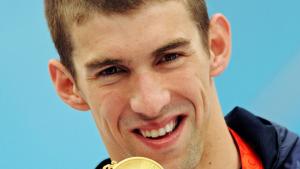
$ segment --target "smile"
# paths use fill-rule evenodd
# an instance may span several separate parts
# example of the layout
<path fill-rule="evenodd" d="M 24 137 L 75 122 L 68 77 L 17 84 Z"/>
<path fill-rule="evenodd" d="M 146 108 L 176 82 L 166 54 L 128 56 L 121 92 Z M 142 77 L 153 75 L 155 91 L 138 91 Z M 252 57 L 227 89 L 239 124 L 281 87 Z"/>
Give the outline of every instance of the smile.
<path fill-rule="evenodd" d="M 139 132 L 143 135 L 142 136 L 149 138 L 155 138 L 162 137 L 168 134 L 169 133 L 171 133 L 175 128 L 178 122 L 177 120 L 173 120 L 167 124 L 163 127 L 156 130 L 155 129 L 149 130 L 141 130 L 140 128 Z"/>
<path fill-rule="evenodd" d="M 146 145 L 155 149 L 164 149 L 174 144 L 178 139 L 182 132 L 185 122 L 186 116 L 184 115 L 180 115 L 169 119 L 167 119 L 162 122 L 159 123 L 155 122 L 151 122 L 148 124 L 137 129 L 134 129 L 133 133 L 134 133 L 137 138 Z"/>

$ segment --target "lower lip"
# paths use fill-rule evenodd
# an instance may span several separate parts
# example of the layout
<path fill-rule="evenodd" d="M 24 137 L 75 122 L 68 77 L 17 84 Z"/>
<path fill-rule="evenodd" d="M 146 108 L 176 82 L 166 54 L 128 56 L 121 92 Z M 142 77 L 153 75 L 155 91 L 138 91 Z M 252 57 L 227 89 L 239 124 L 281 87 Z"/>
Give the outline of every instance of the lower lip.
<path fill-rule="evenodd" d="M 159 139 L 152 139 L 146 138 L 138 134 L 135 134 L 138 139 L 140 140 L 149 147 L 153 149 L 160 149 L 167 148 L 167 147 L 175 144 L 179 137 L 183 129 L 185 122 L 186 118 L 182 118 L 180 122 L 180 123 L 175 130 L 163 137 Z"/>

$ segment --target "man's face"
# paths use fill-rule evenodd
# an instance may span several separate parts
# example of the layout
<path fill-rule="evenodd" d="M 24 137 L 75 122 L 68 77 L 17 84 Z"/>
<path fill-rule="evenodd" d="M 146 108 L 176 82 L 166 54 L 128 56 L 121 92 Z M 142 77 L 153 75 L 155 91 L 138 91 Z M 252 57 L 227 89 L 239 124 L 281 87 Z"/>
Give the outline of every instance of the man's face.
<path fill-rule="evenodd" d="M 209 103 L 211 90 L 210 65 L 209 57 L 203 46 L 202 41 L 197 28 L 183 4 L 174 0 L 162 3 L 155 3 L 145 6 L 129 15 L 114 15 L 106 16 L 98 14 L 81 26 L 74 26 L 71 31 L 74 44 L 74 62 L 77 75 L 78 88 L 84 100 L 88 103 L 104 142 L 112 159 L 118 161 L 131 156 L 144 156 L 156 160 L 166 168 L 180 169 L 191 168 L 197 164 L 200 160 L 203 149 L 203 142 L 205 138 L 206 127 L 209 119 Z"/>

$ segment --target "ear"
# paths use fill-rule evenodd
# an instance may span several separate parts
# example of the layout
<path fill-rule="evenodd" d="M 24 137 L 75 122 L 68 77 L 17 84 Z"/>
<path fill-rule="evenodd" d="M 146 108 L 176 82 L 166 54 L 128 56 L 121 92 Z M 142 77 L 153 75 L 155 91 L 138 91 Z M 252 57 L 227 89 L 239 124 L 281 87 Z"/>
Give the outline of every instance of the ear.
<path fill-rule="evenodd" d="M 223 72 L 224 72 L 228 65 L 230 60 L 231 50 L 231 33 L 230 26 L 229 22 L 224 15 L 220 14 L 216 14 L 211 18 L 210 22 L 209 35 L 209 48 L 211 59 L 210 69 L 210 73 L 211 77 L 213 77 L 217 76 Z"/>
<path fill-rule="evenodd" d="M 59 61 L 55 60 L 50 60 L 48 65 L 51 78 L 57 92 L 63 101 L 72 107 L 76 109 L 81 111 L 85 111 L 89 110 L 89 106 L 88 105 L 80 94 L 79 90 L 77 88 L 75 81 L 69 72 Z"/>

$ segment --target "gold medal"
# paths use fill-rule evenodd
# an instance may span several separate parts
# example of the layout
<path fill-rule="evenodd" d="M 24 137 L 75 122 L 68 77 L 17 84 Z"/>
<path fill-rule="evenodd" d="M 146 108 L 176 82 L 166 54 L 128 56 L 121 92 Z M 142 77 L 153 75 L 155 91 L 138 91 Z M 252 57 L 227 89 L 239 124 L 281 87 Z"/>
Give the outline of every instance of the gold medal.
<path fill-rule="evenodd" d="M 149 159 L 150 158 L 140 157 L 132 157 L 123 160 L 119 162 L 112 161 L 112 163 L 107 165 L 102 168 L 104 169 L 163 169 L 163 167 L 159 164 L 153 160 Z"/>

